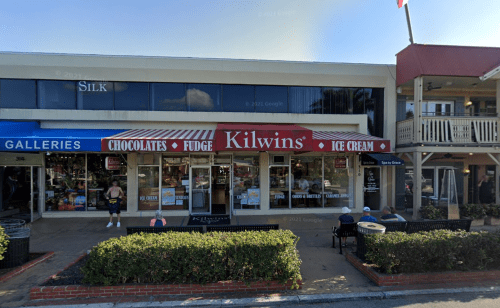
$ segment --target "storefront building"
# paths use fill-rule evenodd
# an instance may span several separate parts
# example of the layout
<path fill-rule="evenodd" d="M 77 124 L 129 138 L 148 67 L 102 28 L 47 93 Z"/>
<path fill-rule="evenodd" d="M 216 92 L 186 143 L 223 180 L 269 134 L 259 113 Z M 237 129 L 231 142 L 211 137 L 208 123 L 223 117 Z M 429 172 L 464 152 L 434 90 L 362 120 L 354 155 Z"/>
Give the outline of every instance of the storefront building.
<path fill-rule="evenodd" d="M 412 44 L 397 54 L 397 124 L 396 151 L 398 156 L 405 160 L 405 165 L 396 167 L 396 203 L 405 203 L 407 207 L 413 209 L 414 219 L 418 217 L 419 209 L 426 205 L 445 205 L 451 202 L 456 204 L 479 203 L 487 204 L 500 202 L 499 188 L 500 160 L 499 120 L 498 115 L 500 108 L 500 80 L 498 65 L 500 61 L 500 48 L 430 45 Z M 481 194 L 479 184 L 484 177 L 488 178 L 488 188 Z"/>
<path fill-rule="evenodd" d="M 261 215 L 293 213 L 340 213 L 341 207 L 347 206 L 359 213 L 365 205 L 377 211 L 384 204 L 394 205 L 395 167 L 403 161 L 393 156 L 396 110 L 389 105 L 395 105 L 395 66 L 318 63 L 159 58 L 0 53 L 0 160 L 3 212 L 40 217 L 103 217 L 108 215 L 104 195 L 113 180 L 118 180 L 126 195 L 121 209 L 124 216 L 150 216 L 157 209 L 162 209 L 168 217 L 202 214 Z"/>

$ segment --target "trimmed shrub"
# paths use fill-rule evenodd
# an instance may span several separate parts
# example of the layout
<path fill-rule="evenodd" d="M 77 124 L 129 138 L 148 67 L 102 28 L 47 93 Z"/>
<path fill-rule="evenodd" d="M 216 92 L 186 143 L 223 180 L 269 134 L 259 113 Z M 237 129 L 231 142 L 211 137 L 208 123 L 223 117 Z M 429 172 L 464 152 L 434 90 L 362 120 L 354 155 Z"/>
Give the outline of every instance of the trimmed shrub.
<path fill-rule="evenodd" d="M 447 208 L 446 210 L 446 214 L 443 208 L 438 208 L 431 205 L 428 205 L 423 207 L 420 210 L 421 217 L 424 219 L 436 220 L 443 219 L 448 216 L 447 215 Z"/>
<path fill-rule="evenodd" d="M 8 237 L 5 232 L 3 227 L 1 225 L 0 227 L 0 260 L 3 260 L 4 258 L 4 253 L 6 252 L 9 241 L 8 242 Z"/>
<path fill-rule="evenodd" d="M 486 205 L 478 204 L 464 204 L 459 207 L 461 217 L 467 217 L 471 219 L 481 219 L 485 217 L 486 215 L 486 211 L 487 207 Z"/>
<path fill-rule="evenodd" d="M 230 280 L 247 282 L 276 280 L 284 283 L 291 279 L 298 288 L 296 281 L 301 279 L 300 272 L 300 261 L 296 247 L 298 237 L 288 230 L 272 230 L 267 232 L 257 232 L 253 231 L 229 233 L 217 232 L 199 233 L 168 232 L 159 234 L 149 233 L 134 234 L 125 237 L 115 238 L 102 242 L 92 249 L 87 262 L 82 268 L 84 275 L 84 283 L 96 285 L 113 285 L 121 283 L 191 283 L 202 284 L 213 282 Z"/>
<path fill-rule="evenodd" d="M 489 216 L 496 218 L 500 218 L 500 205 L 496 204 L 491 204 L 486 206 L 486 215 Z"/>
<path fill-rule="evenodd" d="M 384 273 L 417 273 L 451 271 L 458 271 L 500 269 L 500 232 L 489 233 L 485 232 L 473 232 L 442 230 L 433 230 L 433 231 L 408 234 L 401 232 L 392 232 L 384 234 L 375 234 L 365 235 L 365 240 L 367 247 L 366 257 Z"/>

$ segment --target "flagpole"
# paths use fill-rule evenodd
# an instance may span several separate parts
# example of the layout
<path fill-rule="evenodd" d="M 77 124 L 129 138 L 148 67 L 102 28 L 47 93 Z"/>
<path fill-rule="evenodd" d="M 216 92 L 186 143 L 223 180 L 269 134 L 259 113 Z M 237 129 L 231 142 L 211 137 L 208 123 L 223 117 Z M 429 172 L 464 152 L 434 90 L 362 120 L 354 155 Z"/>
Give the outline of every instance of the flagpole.
<path fill-rule="evenodd" d="M 408 3 L 405 4 L 405 9 L 407 22 L 409 34 L 411 44 L 414 44 L 412 32 L 410 16 L 409 12 Z"/>

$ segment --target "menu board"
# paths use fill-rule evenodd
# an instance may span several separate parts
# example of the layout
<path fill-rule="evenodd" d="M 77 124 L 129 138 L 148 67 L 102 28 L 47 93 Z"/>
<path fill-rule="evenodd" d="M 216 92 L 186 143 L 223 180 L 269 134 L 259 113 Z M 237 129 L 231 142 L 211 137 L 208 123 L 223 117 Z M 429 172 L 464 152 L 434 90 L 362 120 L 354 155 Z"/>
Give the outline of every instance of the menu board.
<path fill-rule="evenodd" d="M 139 188 L 139 205 L 138 203 L 139 210 L 155 210 L 159 209 L 159 188 Z"/>

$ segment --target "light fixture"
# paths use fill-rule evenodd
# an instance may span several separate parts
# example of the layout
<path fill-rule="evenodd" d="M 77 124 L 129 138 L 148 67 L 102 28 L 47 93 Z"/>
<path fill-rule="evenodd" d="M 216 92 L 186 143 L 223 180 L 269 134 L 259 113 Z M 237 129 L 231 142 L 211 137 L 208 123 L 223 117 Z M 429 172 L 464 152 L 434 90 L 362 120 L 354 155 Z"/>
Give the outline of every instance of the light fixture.
<path fill-rule="evenodd" d="M 47 151 L 46 154 L 48 156 L 52 155 L 51 154 L 51 152 Z"/>
<path fill-rule="evenodd" d="M 472 105 L 473 104 L 471 100 L 469 95 L 467 95 L 466 97 L 465 95 L 464 106 L 467 107 L 468 107 Z"/>
<path fill-rule="evenodd" d="M 464 168 L 462 171 L 463 175 L 466 176 L 470 174 L 470 169 L 468 168 Z"/>
<path fill-rule="evenodd" d="M 468 154 L 471 156 L 474 154 L 471 152 Z"/>

